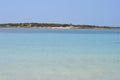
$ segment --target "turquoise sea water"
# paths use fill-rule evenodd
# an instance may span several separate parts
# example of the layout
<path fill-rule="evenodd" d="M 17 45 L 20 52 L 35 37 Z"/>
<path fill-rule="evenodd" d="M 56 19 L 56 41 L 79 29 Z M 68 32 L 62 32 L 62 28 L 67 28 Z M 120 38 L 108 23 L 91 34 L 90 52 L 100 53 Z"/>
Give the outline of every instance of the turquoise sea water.
<path fill-rule="evenodd" d="M 12 28 L 11 29 L 7 28 L 1 28 L 0 31 L 0 80 L 120 80 L 120 31 L 118 30 L 89 30 L 71 29 L 73 30 L 65 29 L 32 29 L 22 28 L 18 29 Z"/>

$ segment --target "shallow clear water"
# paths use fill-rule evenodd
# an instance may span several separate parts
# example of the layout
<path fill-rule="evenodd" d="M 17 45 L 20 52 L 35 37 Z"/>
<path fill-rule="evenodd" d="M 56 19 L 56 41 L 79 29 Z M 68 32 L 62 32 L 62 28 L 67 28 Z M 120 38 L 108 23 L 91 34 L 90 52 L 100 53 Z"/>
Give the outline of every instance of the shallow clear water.
<path fill-rule="evenodd" d="M 23 28 L 17 29 L 1 28 L 0 31 L 0 80 L 120 80 L 120 75 L 119 77 L 120 71 L 120 31 L 118 30 L 87 30 L 71 29 L 73 30 L 65 29 L 67 30 L 59 29 L 26 29 L 28 28 L 21 29 Z"/>

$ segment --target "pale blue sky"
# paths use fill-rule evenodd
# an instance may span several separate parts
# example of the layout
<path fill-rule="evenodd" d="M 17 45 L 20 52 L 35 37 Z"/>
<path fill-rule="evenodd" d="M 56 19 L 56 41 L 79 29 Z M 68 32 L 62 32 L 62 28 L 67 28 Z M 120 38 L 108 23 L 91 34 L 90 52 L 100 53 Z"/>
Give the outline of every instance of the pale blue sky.
<path fill-rule="evenodd" d="M 15 23 L 24 22 L 41 22 L 48 23 L 46 22 L 53 23 L 64 23 L 81 24 L 99 25 L 120 26 L 120 0 L 0 0 L 0 23 L 12 23 L 17 22 Z"/>

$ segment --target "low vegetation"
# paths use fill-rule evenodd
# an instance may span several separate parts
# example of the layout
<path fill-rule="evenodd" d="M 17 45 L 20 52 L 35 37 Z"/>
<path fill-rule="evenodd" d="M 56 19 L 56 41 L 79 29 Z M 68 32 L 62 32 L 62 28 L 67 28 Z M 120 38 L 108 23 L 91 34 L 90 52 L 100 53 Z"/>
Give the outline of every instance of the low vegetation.
<path fill-rule="evenodd" d="M 84 29 L 120 29 L 120 27 L 115 27 L 105 26 L 101 26 L 87 25 L 80 25 L 66 24 L 61 24 L 47 23 L 9 23 L 7 24 L 0 24 L 0 28 L 19 28 L 17 27 L 22 28 L 57 28 L 55 27 L 60 28 L 71 28 Z"/>

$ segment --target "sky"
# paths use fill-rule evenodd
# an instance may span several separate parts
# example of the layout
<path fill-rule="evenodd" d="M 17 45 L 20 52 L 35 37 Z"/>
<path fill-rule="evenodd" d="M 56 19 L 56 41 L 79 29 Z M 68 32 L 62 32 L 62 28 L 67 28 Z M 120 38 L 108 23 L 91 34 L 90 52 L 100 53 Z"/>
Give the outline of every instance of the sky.
<path fill-rule="evenodd" d="M 92 25 L 107 26 L 120 26 L 120 0 L 0 0 L 0 23 L 24 23 L 28 22 L 28 23 L 32 22 L 47 23 L 57 23 L 80 24 Z"/>

